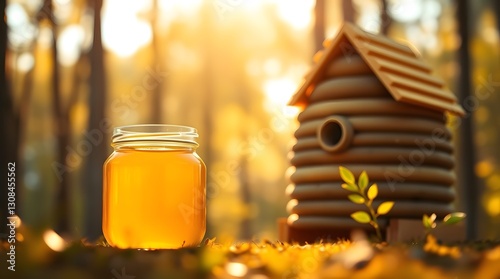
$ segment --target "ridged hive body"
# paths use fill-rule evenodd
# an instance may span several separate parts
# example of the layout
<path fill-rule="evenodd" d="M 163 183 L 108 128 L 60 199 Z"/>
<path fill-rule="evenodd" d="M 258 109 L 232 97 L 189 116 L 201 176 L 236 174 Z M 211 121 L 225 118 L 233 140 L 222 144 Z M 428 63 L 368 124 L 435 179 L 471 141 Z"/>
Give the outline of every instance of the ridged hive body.
<path fill-rule="evenodd" d="M 346 55 L 333 55 L 321 62 L 321 74 L 307 96 L 307 104 L 298 117 L 300 125 L 294 134 L 297 140 L 293 148 L 291 164 L 296 169 L 290 177 L 291 182 L 286 191 L 291 199 L 286 207 L 289 212 L 288 224 L 291 241 L 314 241 L 320 238 L 346 237 L 353 228 L 369 229 L 369 225 L 356 223 L 349 215 L 358 210 L 367 211 L 365 206 L 352 203 L 347 198 L 349 192 L 341 187 L 342 181 L 339 174 L 339 166 L 347 167 L 357 176 L 364 170 L 369 174 L 370 183 L 378 183 L 379 194 L 374 205 L 386 200 L 396 201 L 394 207 L 387 216 L 380 221 L 382 228 L 386 227 L 388 218 L 422 218 L 423 214 L 435 213 L 440 216 L 450 213 L 455 195 L 453 185 L 455 181 L 453 151 L 450 132 L 446 125 L 445 111 L 425 107 L 408 102 L 397 102 L 395 96 L 375 73 L 372 66 L 355 50 Z M 387 71 L 387 77 L 396 79 L 407 74 Z M 400 86 L 410 97 L 412 93 L 404 84 Z M 442 105 L 425 99 L 431 105 Z M 458 113 L 462 108 L 454 108 Z"/>

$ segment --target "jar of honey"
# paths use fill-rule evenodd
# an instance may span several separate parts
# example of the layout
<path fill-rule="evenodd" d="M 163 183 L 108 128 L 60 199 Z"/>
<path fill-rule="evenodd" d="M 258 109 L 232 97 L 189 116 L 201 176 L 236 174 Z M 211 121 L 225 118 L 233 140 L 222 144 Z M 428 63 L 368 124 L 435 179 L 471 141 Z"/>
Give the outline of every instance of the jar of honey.
<path fill-rule="evenodd" d="M 168 125 L 134 125 L 115 128 L 112 137 L 113 152 L 106 161 L 103 168 L 103 216 L 102 227 L 105 238 L 111 246 L 120 248 L 165 249 L 196 246 L 200 243 L 205 233 L 206 225 L 206 199 L 205 194 L 206 168 L 202 160 L 196 153 L 198 135 L 196 129 L 184 126 Z"/>

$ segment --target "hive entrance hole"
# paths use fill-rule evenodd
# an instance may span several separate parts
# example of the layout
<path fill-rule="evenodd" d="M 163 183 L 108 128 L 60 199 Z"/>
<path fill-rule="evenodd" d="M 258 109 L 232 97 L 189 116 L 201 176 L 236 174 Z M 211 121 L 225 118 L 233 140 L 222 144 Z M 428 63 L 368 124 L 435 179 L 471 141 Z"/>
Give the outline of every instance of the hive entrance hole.
<path fill-rule="evenodd" d="M 353 136 L 353 130 L 352 126 L 349 121 L 345 118 L 341 116 L 335 116 L 325 120 L 319 127 L 317 131 L 317 138 L 322 149 L 328 152 L 339 152 L 346 149 L 349 146 Z"/>
<path fill-rule="evenodd" d="M 333 148 L 339 144 L 343 135 L 343 130 L 341 126 L 338 122 L 332 122 L 334 121 L 326 123 L 322 126 L 320 133 L 321 140 L 325 145 L 331 147 L 329 148 Z"/>

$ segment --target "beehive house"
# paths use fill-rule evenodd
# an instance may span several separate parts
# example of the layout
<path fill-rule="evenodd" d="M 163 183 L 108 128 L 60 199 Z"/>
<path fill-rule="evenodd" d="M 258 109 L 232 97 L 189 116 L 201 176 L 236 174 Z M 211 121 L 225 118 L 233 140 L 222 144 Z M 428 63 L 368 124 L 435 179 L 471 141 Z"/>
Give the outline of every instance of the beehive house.
<path fill-rule="evenodd" d="M 291 184 L 285 189 L 290 198 L 287 208 L 290 215 L 286 220 L 284 238 L 289 241 L 307 242 L 348 236 L 353 229 L 372 229 L 369 225 L 356 223 L 349 215 L 354 212 L 367 209 L 362 205 L 357 205 L 346 199 L 349 192 L 341 187 L 342 182 L 339 172 L 339 166 L 345 166 L 357 176 L 364 170 L 369 174 L 370 183 L 377 183 L 380 191 L 374 206 L 385 200 L 395 200 L 395 205 L 388 215 L 380 220 L 383 230 L 387 227 L 389 218 L 412 218 L 421 219 L 423 214 L 435 213 L 441 217 L 453 210 L 452 203 L 455 197 L 453 186 L 455 182 L 453 150 L 450 131 L 446 126 L 446 112 L 460 116 L 464 114 L 453 93 L 446 89 L 443 81 L 433 76 L 431 68 L 408 47 L 383 36 L 368 33 L 349 23 L 345 23 L 335 38 L 325 43 L 325 49 L 315 55 L 315 64 L 290 102 L 291 106 L 299 106 L 302 110 L 298 117 L 299 126 L 294 135 L 297 140 L 293 148 L 291 164 L 295 169 L 290 178 Z"/>

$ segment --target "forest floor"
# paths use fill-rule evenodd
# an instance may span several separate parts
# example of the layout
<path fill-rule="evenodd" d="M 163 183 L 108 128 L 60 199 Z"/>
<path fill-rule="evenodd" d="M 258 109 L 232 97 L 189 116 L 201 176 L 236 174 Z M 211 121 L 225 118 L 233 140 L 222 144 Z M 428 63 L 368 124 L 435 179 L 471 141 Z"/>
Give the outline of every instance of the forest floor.
<path fill-rule="evenodd" d="M 57 247 L 50 244 L 46 238 L 24 232 L 24 236 L 15 244 L 15 271 L 9 270 L 10 262 L 2 260 L 0 278 L 48 278 L 52 279 L 109 278 L 117 279 L 164 278 L 248 278 L 255 279 L 278 278 L 476 278 L 500 278 L 500 241 L 490 241 L 448 244 L 443 244 L 431 235 L 422 240 L 409 243 L 372 243 L 364 239 L 354 241 L 342 240 L 331 243 L 318 243 L 302 245 L 285 243 L 277 241 L 254 241 L 231 244 L 218 243 L 216 239 L 207 239 L 198 247 L 173 250 L 161 250 L 149 251 L 129 249 L 123 250 L 110 247 L 104 243 L 90 244 L 83 241 L 76 241 Z M 5 241 L 0 250 L 3 259 L 10 251 L 10 244 Z"/>

